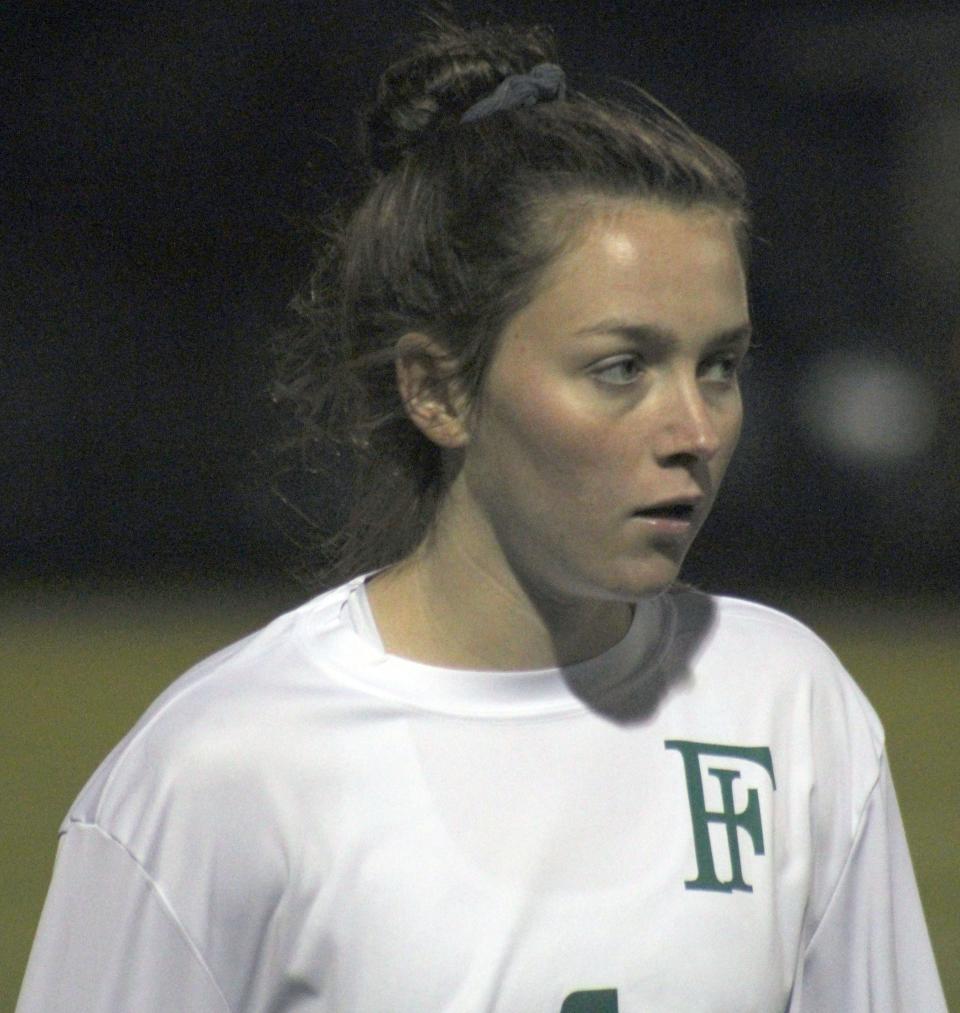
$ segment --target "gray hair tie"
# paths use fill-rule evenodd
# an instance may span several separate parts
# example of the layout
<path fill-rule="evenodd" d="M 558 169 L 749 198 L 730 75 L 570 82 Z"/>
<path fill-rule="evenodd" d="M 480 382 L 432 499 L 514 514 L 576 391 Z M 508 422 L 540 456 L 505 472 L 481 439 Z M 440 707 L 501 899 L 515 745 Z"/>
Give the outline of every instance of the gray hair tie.
<path fill-rule="evenodd" d="M 461 117 L 461 122 L 466 123 L 485 118 L 498 112 L 533 106 L 542 101 L 563 100 L 565 96 L 565 74 L 560 66 L 549 63 L 541 63 L 526 73 L 507 76 L 492 93 L 472 105 Z"/>

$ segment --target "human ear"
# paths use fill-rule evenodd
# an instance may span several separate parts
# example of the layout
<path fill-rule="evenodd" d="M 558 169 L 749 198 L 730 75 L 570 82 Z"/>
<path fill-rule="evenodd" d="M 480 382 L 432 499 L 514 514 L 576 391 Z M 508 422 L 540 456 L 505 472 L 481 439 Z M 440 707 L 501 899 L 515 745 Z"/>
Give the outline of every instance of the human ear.
<path fill-rule="evenodd" d="M 459 390 L 454 359 L 445 347 L 433 339 L 421 333 L 406 333 L 397 340 L 395 365 L 398 388 L 406 414 L 413 424 L 429 439 L 442 448 L 451 450 L 461 448 L 469 441 L 466 420 L 466 401 Z"/>

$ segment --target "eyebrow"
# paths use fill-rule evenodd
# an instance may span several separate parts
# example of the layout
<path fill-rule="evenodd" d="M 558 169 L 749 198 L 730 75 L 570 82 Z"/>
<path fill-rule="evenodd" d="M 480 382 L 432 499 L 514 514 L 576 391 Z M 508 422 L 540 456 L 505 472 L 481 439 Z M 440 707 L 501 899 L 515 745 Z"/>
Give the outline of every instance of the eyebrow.
<path fill-rule="evenodd" d="M 597 334 L 612 334 L 620 336 L 639 344 L 650 344 L 666 347 L 676 343 L 678 339 L 675 333 L 669 329 L 647 324 L 638 324 L 618 318 L 610 318 L 580 329 L 576 333 L 578 337 Z M 746 343 L 748 345 L 752 337 L 753 329 L 750 321 L 741 325 L 719 332 L 709 338 L 706 344 L 708 349 Z"/>

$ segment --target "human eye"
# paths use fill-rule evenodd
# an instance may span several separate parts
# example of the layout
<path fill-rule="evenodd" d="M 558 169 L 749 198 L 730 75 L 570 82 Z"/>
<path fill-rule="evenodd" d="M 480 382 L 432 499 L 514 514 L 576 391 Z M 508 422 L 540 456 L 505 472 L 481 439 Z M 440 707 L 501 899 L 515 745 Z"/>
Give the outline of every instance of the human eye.
<path fill-rule="evenodd" d="M 744 366 L 745 353 L 733 350 L 729 350 L 717 354 L 706 360 L 701 370 L 701 377 L 709 382 L 732 386 L 737 380 Z"/>
<path fill-rule="evenodd" d="M 624 354 L 605 358 L 591 368 L 591 375 L 600 382 L 612 386 L 624 386 L 634 383 L 643 372 L 643 359 L 637 354 Z"/>

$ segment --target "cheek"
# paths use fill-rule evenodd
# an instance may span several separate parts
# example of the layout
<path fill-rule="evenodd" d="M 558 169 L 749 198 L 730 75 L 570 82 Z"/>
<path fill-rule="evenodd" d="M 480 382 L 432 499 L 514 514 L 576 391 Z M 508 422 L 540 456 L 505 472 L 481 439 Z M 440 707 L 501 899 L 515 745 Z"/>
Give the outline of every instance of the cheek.
<path fill-rule="evenodd" d="M 742 398 L 738 390 L 735 403 L 731 407 L 723 422 L 724 450 L 720 455 L 723 459 L 724 468 L 729 461 L 739 441 L 742 430 L 743 420 L 743 409 Z"/>
<path fill-rule="evenodd" d="M 532 396 L 515 406 L 511 428 L 518 445 L 523 449 L 525 457 L 540 470 L 561 475 L 578 472 L 596 459 L 597 440 L 603 432 L 595 421 L 555 398 Z"/>
<path fill-rule="evenodd" d="M 465 469 L 487 489 L 510 489 L 510 498 L 532 510 L 558 515 L 605 513 L 624 497 L 637 494 L 635 487 L 653 441 L 656 418 L 647 411 L 626 411 L 617 400 L 608 400 L 578 377 L 573 379 L 551 357 L 519 340 L 502 348 L 488 375 L 481 410 L 466 454 Z"/>
<path fill-rule="evenodd" d="M 608 500 L 609 487 L 637 447 L 628 448 L 614 420 L 598 413 L 595 406 L 585 406 L 568 385 L 530 384 L 490 404 L 490 420 L 495 422 L 486 433 L 486 446 L 504 473 L 510 473 L 510 480 L 533 497 L 557 494 L 549 504 L 554 510 L 564 504 L 585 504 L 592 509 Z"/>

